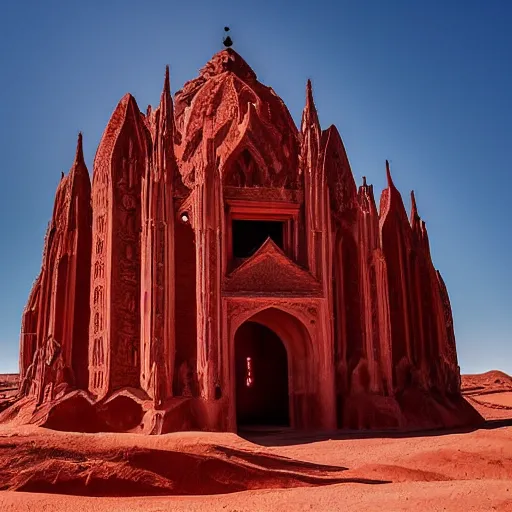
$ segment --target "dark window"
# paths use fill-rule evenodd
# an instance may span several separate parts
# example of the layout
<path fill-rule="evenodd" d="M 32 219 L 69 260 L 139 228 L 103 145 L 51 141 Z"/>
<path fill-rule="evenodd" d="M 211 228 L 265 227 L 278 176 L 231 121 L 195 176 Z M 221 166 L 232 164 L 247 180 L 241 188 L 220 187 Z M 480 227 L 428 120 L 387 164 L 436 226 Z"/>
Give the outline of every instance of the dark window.
<path fill-rule="evenodd" d="M 233 257 L 238 258 L 248 258 L 257 251 L 269 236 L 279 248 L 283 249 L 283 222 L 275 221 L 237 220 L 233 220 L 232 227 L 233 253 Z"/>

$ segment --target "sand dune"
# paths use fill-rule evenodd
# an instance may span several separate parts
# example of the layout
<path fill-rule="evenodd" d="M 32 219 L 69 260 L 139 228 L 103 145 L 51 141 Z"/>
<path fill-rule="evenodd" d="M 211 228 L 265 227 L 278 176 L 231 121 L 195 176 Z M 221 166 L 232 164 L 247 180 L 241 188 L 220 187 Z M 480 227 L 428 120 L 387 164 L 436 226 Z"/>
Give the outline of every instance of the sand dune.
<path fill-rule="evenodd" d="M 347 432 L 302 434 L 297 432 L 252 433 L 245 438 L 234 434 L 191 432 L 154 436 L 135 434 L 91 434 L 60 432 L 33 426 L 0 425 L 0 511 L 93 511 L 97 512 L 149 510 L 153 512 L 173 510 L 223 512 L 283 510 L 361 511 L 440 510 L 457 511 L 512 510 L 512 409 L 509 405 L 512 395 L 512 379 L 501 371 L 483 374 L 463 377 L 464 394 L 469 402 L 491 419 L 501 418 L 501 422 L 489 422 L 483 429 L 461 432 Z"/>
<path fill-rule="evenodd" d="M 480 374 L 467 374 L 461 376 L 462 382 L 462 390 L 464 394 L 468 394 L 484 392 L 512 390 L 512 377 L 501 371 L 497 370 L 493 370 Z"/>
<path fill-rule="evenodd" d="M 512 418 L 512 377 L 501 371 L 494 370 L 482 374 L 466 375 L 462 375 L 462 388 L 463 394 L 468 402 L 487 420 L 495 420 Z"/>
<path fill-rule="evenodd" d="M 423 510 L 512 510 L 512 428 L 484 429 L 462 434 L 429 435 L 409 437 L 351 438 L 316 441 L 308 437 L 287 446 L 279 439 L 273 444 L 273 435 L 265 436 L 265 447 L 259 438 L 247 440 L 233 434 L 193 433 L 146 436 L 131 434 L 78 434 L 58 432 L 29 426 L 13 430 L 4 425 L 0 427 L 0 484 L 4 492 L 0 494 L 0 510 L 81 510 L 233 510 L 410 510 L 418 507 Z"/>
<path fill-rule="evenodd" d="M 265 455 L 209 443 L 207 436 L 195 443 L 192 448 L 172 449 L 160 449 L 136 446 L 138 440 L 129 438 L 135 445 L 128 443 L 122 447 L 103 448 L 91 446 L 90 440 L 86 437 L 78 441 L 75 437 L 70 447 L 68 438 L 43 434 L 19 441 L 11 439 L 0 443 L 0 480 L 3 490 L 56 493 L 91 496 L 207 495 L 227 493 L 253 489 L 272 488 L 288 488 L 300 486 L 317 486 L 345 482 L 384 483 L 380 481 L 368 481 L 363 477 L 343 477 L 346 468 L 297 461 L 275 455 Z"/>

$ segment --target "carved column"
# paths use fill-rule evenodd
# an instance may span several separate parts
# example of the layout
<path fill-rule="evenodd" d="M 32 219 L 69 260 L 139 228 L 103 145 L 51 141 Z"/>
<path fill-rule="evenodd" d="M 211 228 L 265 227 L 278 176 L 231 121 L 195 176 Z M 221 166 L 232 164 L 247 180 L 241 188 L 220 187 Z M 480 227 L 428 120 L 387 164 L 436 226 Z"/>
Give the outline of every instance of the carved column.
<path fill-rule="evenodd" d="M 369 376 L 369 391 L 380 394 L 383 390 L 382 377 L 380 363 L 381 356 L 379 332 L 378 302 L 376 272 L 373 263 L 374 251 L 378 245 L 378 216 L 373 195 L 373 187 L 366 184 L 367 179 L 363 178 L 363 184 L 359 189 L 358 197 L 359 205 L 358 213 L 360 286 L 363 323 L 362 330 L 364 356 L 367 360 Z"/>
<path fill-rule="evenodd" d="M 206 118 L 203 145 L 203 167 L 196 175 L 195 193 L 193 211 L 196 245 L 197 350 L 197 374 L 200 396 L 207 400 L 213 400 L 222 394 L 220 378 L 221 358 L 222 328 L 221 305 L 222 251 L 221 228 L 223 210 L 222 181 L 216 164 L 214 139 L 208 136 L 211 131 L 212 118 Z"/>
<path fill-rule="evenodd" d="M 372 298 L 372 316 L 374 324 L 374 332 L 378 330 L 378 339 L 379 355 L 378 360 L 380 365 L 383 382 L 383 391 L 390 396 L 393 392 L 393 364 L 391 334 L 390 315 L 388 278 L 386 261 L 382 249 L 378 248 L 373 252 L 373 263 L 370 270 L 371 274 L 371 279 L 372 295 L 375 294 Z M 375 326 L 375 318 L 378 322 Z"/>
<path fill-rule="evenodd" d="M 321 130 L 312 94 L 311 82 L 308 81 L 305 107 L 302 118 L 302 134 L 301 163 L 304 180 L 304 197 L 306 240 L 309 271 L 320 281 L 324 282 L 325 266 L 326 224 L 326 199 L 327 193 L 323 167 L 320 156 L 321 148 Z"/>
<path fill-rule="evenodd" d="M 388 188 L 384 190 L 381 197 L 380 220 L 379 224 L 380 244 L 386 261 L 392 344 L 394 379 L 394 387 L 395 391 L 403 390 L 412 378 L 412 371 L 413 355 L 412 351 L 410 303 L 411 299 L 409 254 L 411 249 L 411 230 L 400 194 L 394 185 L 391 176 L 388 162 L 386 162 L 386 168 L 388 183 Z"/>
<path fill-rule="evenodd" d="M 105 131 L 95 159 L 93 183 L 93 251 L 91 286 L 91 315 L 89 347 L 89 390 L 100 398 L 115 390 L 126 386 L 138 388 L 140 381 L 140 338 L 141 248 L 140 242 L 141 224 L 141 183 L 149 164 L 149 134 L 134 98 L 127 94 L 119 103 Z"/>
<path fill-rule="evenodd" d="M 141 287 L 141 386 L 158 405 L 171 395 L 174 371 L 175 349 L 174 318 L 175 282 L 174 275 L 174 224 L 173 185 L 176 168 L 173 151 L 173 135 L 174 131 L 169 79 L 169 71 L 167 67 L 164 87 L 159 108 L 154 112 L 151 120 L 153 139 L 153 156 L 151 165 L 147 168 L 142 187 L 142 201 L 141 266 L 142 273 Z"/>
<path fill-rule="evenodd" d="M 42 273 L 40 273 L 33 285 L 25 308 L 23 312 L 20 338 L 20 358 L 19 362 L 20 374 L 19 378 L 22 383 L 32 362 L 37 346 L 37 327 L 39 307 L 39 296 L 41 288 L 41 279 Z"/>

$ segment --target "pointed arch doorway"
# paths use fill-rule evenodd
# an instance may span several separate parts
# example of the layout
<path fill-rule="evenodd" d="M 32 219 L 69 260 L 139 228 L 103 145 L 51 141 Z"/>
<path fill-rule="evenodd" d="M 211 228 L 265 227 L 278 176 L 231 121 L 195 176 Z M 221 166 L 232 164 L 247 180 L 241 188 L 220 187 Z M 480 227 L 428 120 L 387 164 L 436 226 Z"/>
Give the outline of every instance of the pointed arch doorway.
<path fill-rule="evenodd" d="M 290 427 L 290 421 L 288 363 L 288 356 L 286 348 L 279 336 L 270 328 L 260 323 L 248 320 L 237 329 L 235 336 L 236 409 L 236 421 L 239 429 L 254 427 Z"/>

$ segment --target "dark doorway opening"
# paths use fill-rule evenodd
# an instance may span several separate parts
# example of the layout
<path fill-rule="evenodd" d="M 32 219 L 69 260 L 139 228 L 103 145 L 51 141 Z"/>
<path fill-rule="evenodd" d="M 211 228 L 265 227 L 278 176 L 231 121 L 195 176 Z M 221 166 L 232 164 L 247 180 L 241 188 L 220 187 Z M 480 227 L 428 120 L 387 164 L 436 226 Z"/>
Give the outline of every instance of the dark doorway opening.
<path fill-rule="evenodd" d="M 247 258 L 253 255 L 269 237 L 272 239 L 277 246 L 283 249 L 283 239 L 284 223 L 279 221 L 243 220 L 233 220 L 232 225 L 233 258 Z"/>
<path fill-rule="evenodd" d="M 281 340 L 274 331 L 258 323 L 249 321 L 242 324 L 235 334 L 236 401 L 237 424 L 239 428 L 254 426 L 289 426 L 288 362 L 286 349 Z"/>

